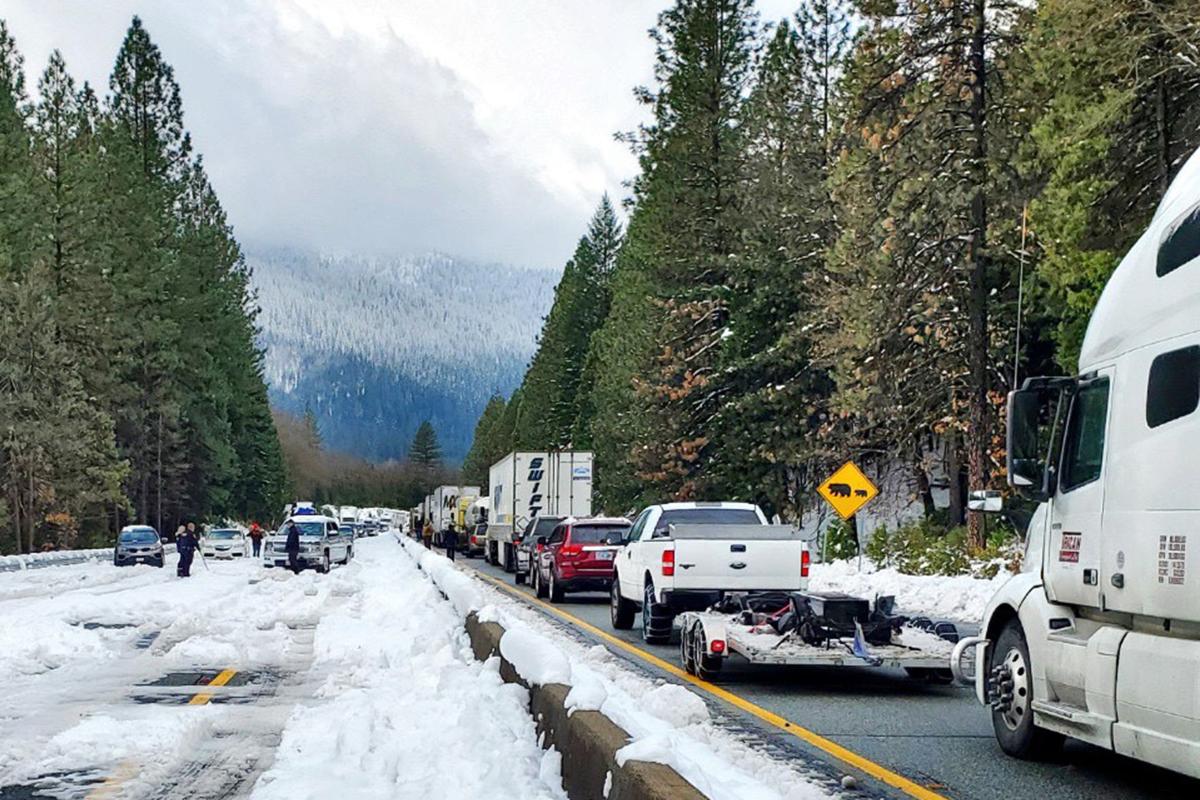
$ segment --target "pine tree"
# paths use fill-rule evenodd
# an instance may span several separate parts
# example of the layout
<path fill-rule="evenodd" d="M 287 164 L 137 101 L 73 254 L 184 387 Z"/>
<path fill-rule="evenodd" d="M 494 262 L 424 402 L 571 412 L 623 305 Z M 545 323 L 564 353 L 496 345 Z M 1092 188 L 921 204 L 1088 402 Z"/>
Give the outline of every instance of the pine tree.
<path fill-rule="evenodd" d="M 501 458 L 508 452 L 507 443 L 500 438 L 500 427 L 505 413 L 506 403 L 501 395 L 493 395 L 489 400 L 476 425 L 471 448 L 464 460 L 462 468 L 462 481 L 468 485 L 478 485 L 487 493 L 490 474 L 490 466 Z"/>
<path fill-rule="evenodd" d="M 441 465 L 441 448 L 438 442 L 436 431 L 429 420 L 424 420 L 418 428 L 408 449 L 408 458 L 410 462 L 426 470 L 438 469 Z"/>
<path fill-rule="evenodd" d="M 1103 287 L 1121 257 L 1144 230 L 1164 192 L 1187 156 L 1200 146 L 1200 59 L 1200 24 L 1190 3 L 1146 3 L 1123 0 L 1099 5 L 1081 0 L 1042 0 L 1028 48 L 1033 86 L 1029 104 L 1046 110 L 1033 128 L 1034 145 L 1028 168 L 1046 184 L 1031 209 L 1031 224 L 1044 255 L 1037 270 L 1040 286 L 1034 304 L 1056 309 L 1053 334 L 1059 368 L 1074 373 L 1087 321 Z"/>

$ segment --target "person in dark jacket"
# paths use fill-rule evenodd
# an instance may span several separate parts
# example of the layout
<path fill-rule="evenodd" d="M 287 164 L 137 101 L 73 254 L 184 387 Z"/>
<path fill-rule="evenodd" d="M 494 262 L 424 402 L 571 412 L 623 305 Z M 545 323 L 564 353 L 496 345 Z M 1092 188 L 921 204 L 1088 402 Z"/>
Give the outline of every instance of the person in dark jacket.
<path fill-rule="evenodd" d="M 451 561 L 455 560 L 455 555 L 458 544 L 458 533 L 453 522 L 451 522 L 443 533 L 442 538 L 443 545 L 446 547 L 446 555 Z"/>
<path fill-rule="evenodd" d="M 178 533 L 176 545 L 179 558 L 177 573 L 177 577 L 190 577 L 190 570 L 198 544 L 194 523 L 189 523 L 186 528 Z"/>
<path fill-rule="evenodd" d="M 300 574 L 301 568 L 299 557 L 300 547 L 300 530 L 293 519 L 288 526 L 285 548 L 288 558 L 288 565 L 292 570 L 294 574 Z"/>

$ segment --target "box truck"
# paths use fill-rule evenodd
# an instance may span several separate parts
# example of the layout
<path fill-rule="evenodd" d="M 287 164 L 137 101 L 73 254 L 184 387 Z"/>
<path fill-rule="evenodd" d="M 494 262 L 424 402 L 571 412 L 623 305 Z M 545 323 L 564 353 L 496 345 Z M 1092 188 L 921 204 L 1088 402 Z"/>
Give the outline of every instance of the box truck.
<path fill-rule="evenodd" d="M 507 572 L 514 572 L 517 566 L 514 546 L 527 526 L 539 514 L 566 516 L 590 516 L 592 512 L 593 453 L 585 451 L 552 451 L 548 452 L 512 452 L 491 466 L 489 475 L 491 507 L 489 513 L 486 558 L 494 565 L 502 565 Z"/>
<path fill-rule="evenodd" d="M 1004 752 L 1017 757 L 1043 757 L 1069 737 L 1200 779 L 1200 473 L 1195 466 L 1200 447 L 1200 155 L 1193 154 L 1168 190 L 1148 228 L 1112 274 L 1089 321 L 1076 376 L 1031 378 L 1008 396 L 1007 471 L 1010 486 L 1039 504 L 1029 524 L 1022 570 L 1001 587 L 986 609 L 981 634 L 959 643 L 950 663 L 959 677 L 974 684 L 977 698 L 989 706 L 995 736 Z"/>

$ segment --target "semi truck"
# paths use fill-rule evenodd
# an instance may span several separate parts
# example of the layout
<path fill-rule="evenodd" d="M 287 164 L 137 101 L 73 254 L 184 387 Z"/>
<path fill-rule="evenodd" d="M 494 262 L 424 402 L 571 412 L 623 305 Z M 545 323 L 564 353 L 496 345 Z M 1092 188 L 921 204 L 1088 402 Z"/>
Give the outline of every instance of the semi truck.
<path fill-rule="evenodd" d="M 1012 489 L 1039 504 L 1028 526 L 1022 570 L 999 589 L 987 607 L 980 635 L 960 641 L 950 659 L 957 677 L 974 685 L 978 701 L 989 706 L 995 735 L 1003 752 L 1026 759 L 1047 756 L 1068 737 L 1200 779 L 1200 474 L 1194 466 L 1200 442 L 1200 157 L 1193 153 L 1165 195 L 1150 224 L 1110 278 L 1088 323 L 1076 375 L 1030 378 L 1009 395 L 1007 407 L 1007 476 Z"/>
<path fill-rule="evenodd" d="M 433 526 L 433 545 L 442 546 L 442 534 L 453 521 L 457 525 L 455 518 L 460 497 L 468 496 L 477 497 L 480 492 L 479 486 L 458 486 L 445 485 L 435 488 L 429 499 L 430 518 Z M 460 544 L 462 538 L 460 534 Z"/>
<path fill-rule="evenodd" d="M 491 506 L 489 510 L 486 557 L 489 562 L 510 572 L 516 571 L 517 561 L 515 547 L 527 525 L 539 514 L 583 517 L 592 515 L 593 453 L 586 451 L 551 451 L 547 452 L 512 452 L 491 466 L 489 476 Z"/>

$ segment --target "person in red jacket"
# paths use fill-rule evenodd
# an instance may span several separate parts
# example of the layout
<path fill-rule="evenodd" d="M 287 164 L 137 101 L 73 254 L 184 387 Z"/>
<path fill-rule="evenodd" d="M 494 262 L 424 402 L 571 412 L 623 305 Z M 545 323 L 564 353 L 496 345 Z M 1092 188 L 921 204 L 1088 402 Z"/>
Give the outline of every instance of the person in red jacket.
<path fill-rule="evenodd" d="M 264 536 L 264 532 L 257 522 L 252 522 L 248 534 L 252 543 L 252 553 L 255 558 L 260 557 L 262 540 Z"/>

